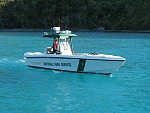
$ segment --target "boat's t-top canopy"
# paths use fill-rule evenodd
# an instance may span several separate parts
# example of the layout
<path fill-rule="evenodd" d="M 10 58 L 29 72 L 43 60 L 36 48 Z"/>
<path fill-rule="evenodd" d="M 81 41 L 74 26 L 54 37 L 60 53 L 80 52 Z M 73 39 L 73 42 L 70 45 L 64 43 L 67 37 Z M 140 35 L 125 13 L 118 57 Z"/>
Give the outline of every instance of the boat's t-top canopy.
<path fill-rule="evenodd" d="M 68 30 L 62 31 L 60 31 L 60 27 L 53 27 L 50 35 L 46 32 L 44 32 L 44 34 L 43 38 L 56 38 L 65 39 L 71 37 L 73 37 L 78 36 L 76 35 L 72 33 L 70 33 L 72 32 Z"/>
<path fill-rule="evenodd" d="M 53 47 L 50 48 L 53 48 L 53 52 L 51 53 L 55 53 L 54 52 L 55 49 L 57 51 L 56 53 L 59 53 L 63 55 L 72 55 L 73 51 L 72 37 L 78 36 L 72 33 L 70 33 L 72 32 L 68 30 L 62 31 L 60 31 L 60 27 L 53 27 L 50 35 L 46 32 L 44 32 L 44 34 L 43 38 L 52 38 L 54 42 L 53 43 Z M 57 46 L 56 49 L 55 48 L 54 50 L 55 44 Z M 57 41 L 57 45 L 56 43 Z"/>

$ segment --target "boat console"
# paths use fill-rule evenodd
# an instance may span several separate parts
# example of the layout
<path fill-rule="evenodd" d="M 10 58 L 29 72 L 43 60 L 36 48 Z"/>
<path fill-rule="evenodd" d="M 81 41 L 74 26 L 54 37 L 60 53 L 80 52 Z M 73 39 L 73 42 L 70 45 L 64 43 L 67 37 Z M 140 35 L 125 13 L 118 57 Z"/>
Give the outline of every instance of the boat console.
<path fill-rule="evenodd" d="M 58 41 L 57 50 L 56 54 L 69 55 L 72 55 L 73 48 L 72 44 L 72 40 L 71 38 L 77 35 L 71 33 L 71 31 L 67 30 L 60 31 L 60 27 L 54 27 L 51 29 L 51 33 L 50 35 L 46 32 L 44 32 L 44 36 L 42 37 L 49 38 L 53 38 L 54 42 L 56 38 Z M 54 52 L 49 52 L 51 51 L 50 50 L 52 51 L 52 48 L 51 47 L 47 47 L 44 51 L 45 54 L 53 54 L 51 53 L 55 54 Z"/>

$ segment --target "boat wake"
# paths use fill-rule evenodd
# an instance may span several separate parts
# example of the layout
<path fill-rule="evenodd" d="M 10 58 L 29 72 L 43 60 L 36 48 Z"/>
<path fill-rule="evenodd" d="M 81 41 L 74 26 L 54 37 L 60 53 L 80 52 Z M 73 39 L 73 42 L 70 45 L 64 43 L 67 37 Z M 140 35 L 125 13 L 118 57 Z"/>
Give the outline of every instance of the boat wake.
<path fill-rule="evenodd" d="M 4 59 L 0 59 L 0 63 L 24 63 L 25 61 L 26 60 L 20 59 L 21 60 L 14 59 L 2 58 Z"/>
<path fill-rule="evenodd" d="M 61 71 L 52 70 L 54 74 L 55 73 L 58 74 L 63 72 Z"/>
<path fill-rule="evenodd" d="M 8 62 L 8 59 L 4 58 L 6 59 L 0 59 L 0 63 L 7 62 Z"/>
<path fill-rule="evenodd" d="M 16 62 L 25 62 L 25 60 L 21 59 Z"/>

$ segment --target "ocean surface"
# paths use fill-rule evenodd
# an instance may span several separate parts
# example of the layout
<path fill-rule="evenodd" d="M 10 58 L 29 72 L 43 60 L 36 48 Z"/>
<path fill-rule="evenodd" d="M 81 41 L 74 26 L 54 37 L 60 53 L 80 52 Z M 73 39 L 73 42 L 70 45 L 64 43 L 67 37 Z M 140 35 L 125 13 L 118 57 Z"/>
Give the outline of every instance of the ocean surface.
<path fill-rule="evenodd" d="M 32 68 L 25 65 L 24 56 L 24 52 L 43 52 L 44 48 L 53 44 L 51 39 L 42 38 L 44 32 L 2 32 L 1 30 L 0 35 L 0 113 L 150 113 L 150 34 L 138 33 L 116 33 L 94 32 L 75 32 L 78 36 L 73 39 L 74 47 L 74 51 L 78 53 L 82 52 L 85 53 L 97 52 L 97 53 L 118 55 L 123 57 L 127 59 L 127 62 L 117 71 L 110 76 L 106 76 L 99 74 L 86 74 L 65 72 L 61 72 L 49 70 Z"/>

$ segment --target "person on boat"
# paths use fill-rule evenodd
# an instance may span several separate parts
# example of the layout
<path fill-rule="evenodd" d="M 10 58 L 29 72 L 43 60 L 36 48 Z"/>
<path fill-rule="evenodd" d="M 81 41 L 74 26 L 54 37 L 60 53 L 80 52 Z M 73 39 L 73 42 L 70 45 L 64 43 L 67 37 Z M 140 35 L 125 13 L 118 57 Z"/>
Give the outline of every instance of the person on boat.
<path fill-rule="evenodd" d="M 58 50 L 57 51 L 58 43 L 58 39 L 54 39 L 53 46 L 49 49 L 47 49 L 47 53 L 50 54 L 56 53 Z"/>
<path fill-rule="evenodd" d="M 58 39 L 55 39 L 53 45 L 53 53 L 56 53 L 58 44 Z"/>

